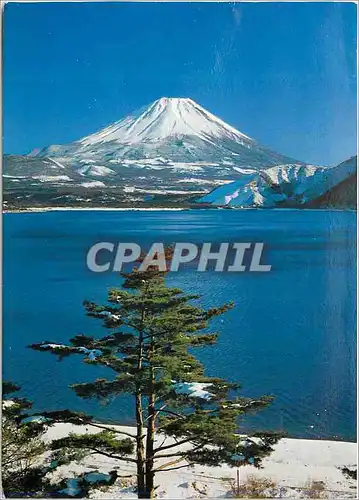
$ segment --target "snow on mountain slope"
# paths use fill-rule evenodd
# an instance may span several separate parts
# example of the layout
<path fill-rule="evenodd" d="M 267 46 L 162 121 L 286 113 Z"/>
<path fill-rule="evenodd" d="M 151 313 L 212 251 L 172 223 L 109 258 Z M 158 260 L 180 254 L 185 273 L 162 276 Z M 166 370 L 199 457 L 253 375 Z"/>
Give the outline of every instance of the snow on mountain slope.
<path fill-rule="evenodd" d="M 56 175 L 69 175 L 66 167 L 58 161 L 47 157 L 37 158 L 30 158 L 25 156 L 15 155 L 4 155 L 3 160 L 3 170 L 6 175 L 21 177 L 29 177 L 39 175 L 51 176 Z"/>
<path fill-rule="evenodd" d="M 112 175 L 116 173 L 115 171 L 107 167 L 98 165 L 94 165 L 90 164 L 92 165 L 85 165 L 76 171 L 82 175 L 93 176 L 105 176 Z"/>
<path fill-rule="evenodd" d="M 214 205 L 224 205 L 232 207 L 256 207 L 269 208 L 279 206 L 302 206 L 319 197 L 354 174 L 357 169 L 357 158 L 353 157 L 333 168 L 293 164 L 276 166 L 269 169 L 256 172 L 243 172 L 240 179 L 215 189 L 197 201 L 204 203 L 210 203 Z"/>
<path fill-rule="evenodd" d="M 97 132 L 72 143 L 64 145 L 54 145 L 32 152 L 32 156 L 48 156 L 55 157 L 66 163 L 86 165 L 94 162 L 102 165 L 111 162 L 114 169 L 123 166 L 130 168 L 139 167 L 149 169 L 165 169 L 174 163 L 181 163 L 188 167 L 199 161 L 205 163 L 206 174 L 217 175 L 217 168 L 223 168 L 227 175 L 233 174 L 234 167 L 263 168 L 279 164 L 287 163 L 293 160 L 266 148 L 234 128 L 203 108 L 191 99 L 183 98 L 160 98 L 147 107 L 143 108 Z"/>
<path fill-rule="evenodd" d="M 207 111 L 192 100 L 185 98 L 161 98 L 153 103 L 147 108 L 141 110 L 133 115 L 113 124 L 97 133 L 91 135 L 78 141 L 85 146 L 114 141 L 124 144 L 135 144 L 142 141 L 156 141 L 164 139 L 170 136 L 187 135 L 194 135 L 200 137 L 204 140 L 209 141 L 213 138 L 221 138 L 226 137 L 247 144 L 251 145 L 254 141 L 238 131 Z"/>
<path fill-rule="evenodd" d="M 228 205 L 231 201 L 240 196 L 241 204 L 248 205 L 252 203 L 252 198 L 253 194 L 251 189 L 258 176 L 258 172 L 254 171 L 250 173 L 243 173 L 240 179 L 216 188 L 209 193 L 205 195 L 197 201 L 202 203 L 210 203 L 214 205 Z"/>

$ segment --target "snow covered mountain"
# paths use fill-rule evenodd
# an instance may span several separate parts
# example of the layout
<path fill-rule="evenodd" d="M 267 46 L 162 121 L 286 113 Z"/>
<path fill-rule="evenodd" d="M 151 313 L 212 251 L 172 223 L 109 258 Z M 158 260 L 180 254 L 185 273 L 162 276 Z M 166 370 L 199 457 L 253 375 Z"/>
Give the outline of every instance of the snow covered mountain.
<path fill-rule="evenodd" d="M 176 203 L 189 205 L 197 200 L 207 204 L 245 207 L 305 206 L 345 180 L 356 171 L 351 159 L 348 164 L 329 169 L 305 164 L 272 151 L 232 127 L 189 98 L 168 98 L 164 97 L 95 133 L 68 144 L 48 146 L 24 156 L 4 155 L 4 192 L 8 201 L 14 205 L 59 204 L 72 204 L 103 206 L 126 206 L 150 202 L 168 205 Z M 340 198 L 344 189 L 346 184 L 340 188 Z M 335 200 L 339 196 L 335 189 Z"/>
<path fill-rule="evenodd" d="M 336 184 L 324 193 L 310 201 L 305 206 L 305 208 L 326 208 L 349 209 L 357 209 L 357 169 L 355 169 L 348 177 Z M 355 157 L 348 160 L 342 164 L 342 167 L 349 166 L 349 169 L 353 161 L 357 163 L 357 158 Z"/>
<path fill-rule="evenodd" d="M 233 182 L 217 188 L 199 199 L 199 203 L 209 203 L 217 206 L 240 207 L 244 208 L 251 207 L 271 208 L 276 207 L 297 207 L 309 205 L 347 180 L 356 176 L 357 168 L 357 157 L 353 157 L 332 168 L 293 164 L 281 165 L 258 171 L 252 170 L 243 170 L 241 178 Z M 342 206 L 345 206 L 345 194 L 341 191 L 341 198 Z M 352 195 L 350 195 L 350 205 L 352 205 Z"/>
<path fill-rule="evenodd" d="M 189 172 L 198 177 L 208 176 L 213 177 L 233 175 L 235 167 L 244 166 L 257 169 L 290 162 L 294 160 L 267 149 L 207 111 L 191 99 L 183 98 L 163 98 L 157 100 L 147 107 L 143 108 L 97 132 L 72 143 L 64 145 L 54 145 L 32 152 L 30 156 L 58 158 L 62 163 L 83 166 L 91 163 L 117 171 L 128 169 L 136 169 L 156 171 L 156 176 L 161 176 L 160 171 L 164 171 L 170 174 L 181 175 Z"/>

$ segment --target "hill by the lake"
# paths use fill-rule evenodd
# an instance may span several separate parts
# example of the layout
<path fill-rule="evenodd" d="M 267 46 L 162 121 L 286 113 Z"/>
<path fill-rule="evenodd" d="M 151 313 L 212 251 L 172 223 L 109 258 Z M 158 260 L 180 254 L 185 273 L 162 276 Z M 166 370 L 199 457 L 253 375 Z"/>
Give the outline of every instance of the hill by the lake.
<path fill-rule="evenodd" d="M 219 187 L 197 200 L 202 203 L 208 203 L 212 206 L 218 206 L 232 208 L 333 208 L 355 209 L 356 203 L 357 156 L 355 156 L 332 168 L 293 164 L 276 166 L 262 171 L 247 170 L 243 172 L 242 178 L 226 185 Z"/>

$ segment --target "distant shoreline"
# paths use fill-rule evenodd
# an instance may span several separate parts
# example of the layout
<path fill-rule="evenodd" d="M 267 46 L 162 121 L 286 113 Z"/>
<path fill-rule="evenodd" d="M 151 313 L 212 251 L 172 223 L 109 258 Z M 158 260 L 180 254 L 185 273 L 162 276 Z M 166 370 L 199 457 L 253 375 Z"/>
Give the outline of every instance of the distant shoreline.
<path fill-rule="evenodd" d="M 12 213 L 35 213 L 69 211 L 105 211 L 109 212 L 136 211 L 142 212 L 151 211 L 191 211 L 195 210 L 207 212 L 208 211 L 250 211 L 254 210 L 259 211 L 290 211 L 333 212 L 357 212 L 357 209 L 331 208 L 302 208 L 280 207 L 272 208 L 250 207 L 228 207 L 228 208 L 216 206 L 202 207 L 122 207 L 75 207 L 57 206 L 55 207 L 30 207 L 22 209 L 9 209 L 3 208 L 2 212 L 3 214 Z"/>
<path fill-rule="evenodd" d="M 160 207 L 149 207 L 145 208 L 139 207 L 67 207 L 59 206 L 57 207 L 31 207 L 23 209 L 15 209 L 13 210 L 3 209 L 3 213 L 30 213 L 54 211 L 182 211 L 189 210 L 189 208 L 171 207 L 162 208 Z"/>

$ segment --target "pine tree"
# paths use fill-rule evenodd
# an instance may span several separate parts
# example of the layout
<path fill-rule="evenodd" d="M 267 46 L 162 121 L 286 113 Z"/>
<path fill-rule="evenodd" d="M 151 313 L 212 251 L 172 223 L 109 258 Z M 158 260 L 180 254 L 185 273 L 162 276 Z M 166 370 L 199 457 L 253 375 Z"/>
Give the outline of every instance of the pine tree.
<path fill-rule="evenodd" d="M 99 435 L 72 435 L 56 442 L 53 447 L 77 447 L 135 463 L 137 470 L 137 489 L 139 498 L 155 498 L 155 475 L 194 464 L 216 466 L 224 463 L 234 466 L 249 464 L 260 466 L 261 459 L 270 453 L 280 436 L 269 431 L 247 436 L 238 434 L 238 423 L 246 414 L 260 410 L 270 403 L 272 397 L 246 398 L 237 396 L 239 384 L 206 375 L 204 367 L 194 355 L 196 349 L 216 344 L 218 333 L 208 333 L 209 321 L 233 308 L 232 303 L 206 310 L 195 304 L 198 296 L 185 294 L 181 289 L 166 286 L 165 273 L 152 266 L 143 271 L 135 268 L 130 272 L 121 274 L 124 279 L 122 289 L 111 289 L 105 306 L 86 301 L 84 305 L 87 315 L 102 321 L 109 334 L 100 339 L 78 334 L 66 345 L 43 342 L 29 346 L 35 349 L 49 351 L 61 357 L 81 353 L 86 363 L 108 367 L 116 378 L 102 379 L 71 386 L 81 398 L 94 398 L 103 402 L 124 394 L 132 394 L 137 433 L 103 430 Z M 117 439 L 115 434 L 126 434 L 121 440 Z M 60 413 L 56 416 L 60 421 L 66 415 Z M 68 412 L 67 417 L 82 421 Z M 104 429 L 103 425 L 92 423 Z M 163 438 L 159 445 L 159 437 Z"/>
<path fill-rule="evenodd" d="M 67 439 L 64 443 L 60 438 L 52 443 L 44 438 L 49 427 L 58 421 L 66 421 L 75 424 L 82 424 L 87 422 L 92 425 L 90 418 L 83 414 L 78 414 L 68 411 L 45 412 L 41 415 L 31 414 L 32 402 L 25 398 L 15 396 L 21 388 L 11 382 L 4 381 L 2 385 L 2 397 L 1 462 L 1 488 L 6 498 L 44 498 L 85 497 L 91 488 L 101 485 L 112 485 L 117 478 L 117 471 L 113 470 L 108 474 L 102 474 L 94 471 L 90 474 L 85 472 L 70 479 L 61 479 L 54 475 L 59 467 L 84 458 L 87 452 L 83 447 L 71 446 L 71 440 Z M 130 453 L 133 448 L 132 443 L 127 443 L 127 447 L 119 440 L 114 441 L 114 434 L 106 429 L 105 433 L 98 436 L 97 443 L 104 449 L 106 441 L 114 444 L 110 445 L 111 451 L 116 447 L 117 451 L 121 450 L 126 453 Z"/>
<path fill-rule="evenodd" d="M 15 395 L 21 388 L 11 382 L 4 381 L 2 385 L 2 418 L 1 441 L 1 484 L 3 492 L 6 498 L 33 497 L 48 497 L 56 488 L 55 483 L 51 483 L 50 477 L 58 465 L 68 462 L 61 451 L 51 453 L 50 449 L 43 439 L 47 428 L 47 419 L 42 416 L 33 416 L 29 415 L 32 405 L 31 401 Z"/>
<path fill-rule="evenodd" d="M 29 495 L 36 492 L 42 488 L 46 472 L 42 466 L 37 466 L 38 458 L 45 452 L 46 447 L 41 437 L 44 431 L 41 421 L 27 421 L 27 412 L 31 407 L 31 402 L 23 398 L 13 396 L 20 388 L 14 384 L 9 382 L 3 382 L 2 387 L 3 398 L 2 407 L 1 458 L 1 482 L 3 491 L 6 497 L 17 497 L 22 496 L 25 492 Z M 11 399 L 7 398 L 12 395 Z"/>

